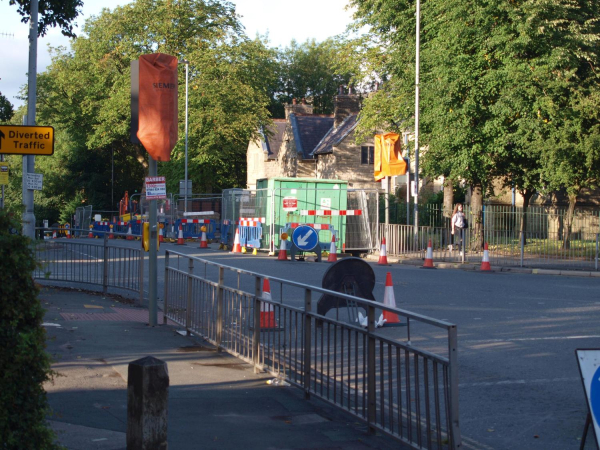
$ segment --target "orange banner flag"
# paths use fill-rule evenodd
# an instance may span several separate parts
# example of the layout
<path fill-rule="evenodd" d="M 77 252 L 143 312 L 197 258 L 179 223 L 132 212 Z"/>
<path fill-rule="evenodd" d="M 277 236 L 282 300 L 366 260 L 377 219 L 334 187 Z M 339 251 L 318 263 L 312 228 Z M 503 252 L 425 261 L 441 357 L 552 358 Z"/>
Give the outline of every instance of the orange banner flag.
<path fill-rule="evenodd" d="M 158 53 L 154 54 L 141 55 L 139 59 L 139 125 L 137 136 L 152 158 L 157 161 L 169 161 L 171 152 L 178 139 L 178 88 L 177 69 L 178 61 L 174 56 Z"/>
<path fill-rule="evenodd" d="M 382 135 L 375 135 L 374 139 L 375 143 L 374 156 L 375 165 L 374 172 L 375 180 L 379 180 L 385 177 L 403 175 L 407 172 L 407 164 L 402 155 L 400 136 L 396 133 L 386 133 Z"/>

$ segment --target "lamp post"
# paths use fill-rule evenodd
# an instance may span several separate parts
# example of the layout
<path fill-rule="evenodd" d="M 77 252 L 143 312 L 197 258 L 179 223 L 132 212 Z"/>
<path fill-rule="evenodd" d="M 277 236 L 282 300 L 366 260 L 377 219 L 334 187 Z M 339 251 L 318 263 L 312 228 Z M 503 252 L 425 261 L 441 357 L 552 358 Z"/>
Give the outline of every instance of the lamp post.
<path fill-rule="evenodd" d="M 415 185 L 414 200 L 414 231 L 415 245 L 418 241 L 418 206 L 419 184 L 419 89 L 420 67 L 420 0 L 416 0 L 416 59 L 415 82 L 415 163 L 414 181 Z"/>
<path fill-rule="evenodd" d="M 182 60 L 178 62 L 181 64 L 185 64 L 186 70 L 186 77 L 185 100 L 185 164 L 184 187 L 184 213 L 187 213 L 188 193 L 188 87 L 189 65 L 189 60 Z"/>

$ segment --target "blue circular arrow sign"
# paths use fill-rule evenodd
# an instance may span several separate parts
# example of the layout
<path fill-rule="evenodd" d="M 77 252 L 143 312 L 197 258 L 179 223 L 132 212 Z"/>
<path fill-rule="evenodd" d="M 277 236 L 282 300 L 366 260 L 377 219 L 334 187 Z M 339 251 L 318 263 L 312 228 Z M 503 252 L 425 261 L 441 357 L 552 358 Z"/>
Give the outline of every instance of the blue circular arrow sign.
<path fill-rule="evenodd" d="M 308 226 L 299 226 L 293 231 L 292 236 L 292 241 L 297 248 L 302 251 L 308 251 L 312 250 L 317 246 L 318 242 L 318 234 L 316 230 Z"/>

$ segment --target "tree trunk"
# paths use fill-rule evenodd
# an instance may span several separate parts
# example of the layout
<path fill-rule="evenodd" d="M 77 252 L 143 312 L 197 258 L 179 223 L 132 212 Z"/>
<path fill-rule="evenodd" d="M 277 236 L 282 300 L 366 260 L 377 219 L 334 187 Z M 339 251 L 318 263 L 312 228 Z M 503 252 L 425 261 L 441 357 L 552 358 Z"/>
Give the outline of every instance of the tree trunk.
<path fill-rule="evenodd" d="M 445 178 L 443 186 L 443 196 L 444 194 L 443 203 L 443 216 L 450 219 L 452 215 L 454 203 L 453 192 L 453 184 L 452 180 Z"/>
<path fill-rule="evenodd" d="M 525 189 L 520 192 L 523 197 L 523 206 L 521 220 L 520 228 L 520 232 L 523 237 L 523 242 L 526 246 L 527 238 L 527 212 L 530 201 L 535 191 L 531 189 Z"/>
<path fill-rule="evenodd" d="M 482 209 L 483 205 L 483 199 L 482 186 L 480 182 L 472 183 L 471 190 L 472 188 L 471 199 L 471 217 L 468 218 L 470 227 L 472 231 L 471 246 L 471 250 L 478 252 L 482 250 L 484 241 L 484 229 Z"/>
<path fill-rule="evenodd" d="M 569 205 L 566 216 L 565 220 L 563 240 L 563 250 L 568 250 L 570 247 L 570 237 L 574 215 L 574 211 L 577 199 L 577 195 L 579 191 L 578 189 L 577 192 L 573 194 L 568 194 L 569 201 Z"/>

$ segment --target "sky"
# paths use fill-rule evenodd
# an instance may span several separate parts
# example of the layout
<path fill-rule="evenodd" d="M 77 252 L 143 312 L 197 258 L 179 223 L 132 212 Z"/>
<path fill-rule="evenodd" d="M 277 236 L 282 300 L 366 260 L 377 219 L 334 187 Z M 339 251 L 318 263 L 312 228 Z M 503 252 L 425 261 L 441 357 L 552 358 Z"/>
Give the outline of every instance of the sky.
<path fill-rule="evenodd" d="M 257 34 L 264 35 L 268 33 L 270 47 L 287 47 L 292 39 L 302 42 L 313 38 L 319 42 L 344 32 L 351 19 L 351 12 L 345 10 L 348 0 L 305 0 L 301 2 L 285 0 L 232 0 L 249 37 L 254 38 Z M 27 82 L 28 60 L 28 25 L 21 22 L 21 17 L 17 12 L 17 7 L 9 5 L 9 0 L 0 0 L 0 91 L 16 108 L 25 102 L 15 98 Z M 43 72 L 50 62 L 48 45 L 55 47 L 60 46 L 69 47 L 69 40 L 61 34 L 57 27 L 49 30 L 46 36 L 38 39 L 37 73 Z M 82 16 L 78 17 L 76 21 L 80 28 L 88 17 L 98 14 L 102 8 L 112 9 L 130 2 L 127 0 L 83 0 Z"/>

